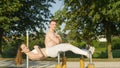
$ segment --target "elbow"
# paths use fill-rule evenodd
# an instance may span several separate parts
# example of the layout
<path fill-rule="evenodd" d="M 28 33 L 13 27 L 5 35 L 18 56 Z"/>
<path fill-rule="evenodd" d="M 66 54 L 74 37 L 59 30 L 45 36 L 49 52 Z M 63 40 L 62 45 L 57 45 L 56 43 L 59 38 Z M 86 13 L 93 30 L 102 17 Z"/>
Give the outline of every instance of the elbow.
<path fill-rule="evenodd" d="M 34 61 L 35 59 L 34 58 L 30 58 L 30 60 Z"/>
<path fill-rule="evenodd" d="M 56 43 L 59 44 L 60 43 L 59 40 L 56 40 Z"/>
<path fill-rule="evenodd" d="M 36 59 L 33 57 L 29 57 L 30 60 L 34 61 Z"/>

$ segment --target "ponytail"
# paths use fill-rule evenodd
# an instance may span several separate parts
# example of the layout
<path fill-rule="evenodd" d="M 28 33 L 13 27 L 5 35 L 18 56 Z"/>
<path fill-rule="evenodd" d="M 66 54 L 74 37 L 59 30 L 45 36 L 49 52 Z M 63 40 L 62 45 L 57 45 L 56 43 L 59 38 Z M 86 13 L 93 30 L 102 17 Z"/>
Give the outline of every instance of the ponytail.
<path fill-rule="evenodd" d="M 19 46 L 17 53 L 15 60 L 15 64 L 17 65 L 21 65 L 22 63 L 22 54 L 21 50 L 22 50 Z"/>

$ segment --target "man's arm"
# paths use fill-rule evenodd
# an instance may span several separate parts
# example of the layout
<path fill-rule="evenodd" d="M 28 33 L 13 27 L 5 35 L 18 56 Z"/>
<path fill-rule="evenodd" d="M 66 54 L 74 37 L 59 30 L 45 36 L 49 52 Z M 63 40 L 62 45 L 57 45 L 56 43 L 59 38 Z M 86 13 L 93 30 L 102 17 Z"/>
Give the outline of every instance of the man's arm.
<path fill-rule="evenodd" d="M 55 33 L 49 32 L 48 35 L 51 40 L 57 44 L 61 43 L 62 40 L 61 40 L 60 36 L 56 35 Z"/>
<path fill-rule="evenodd" d="M 59 40 L 59 43 L 62 43 L 62 40 L 60 35 L 56 34 L 56 36 Z"/>

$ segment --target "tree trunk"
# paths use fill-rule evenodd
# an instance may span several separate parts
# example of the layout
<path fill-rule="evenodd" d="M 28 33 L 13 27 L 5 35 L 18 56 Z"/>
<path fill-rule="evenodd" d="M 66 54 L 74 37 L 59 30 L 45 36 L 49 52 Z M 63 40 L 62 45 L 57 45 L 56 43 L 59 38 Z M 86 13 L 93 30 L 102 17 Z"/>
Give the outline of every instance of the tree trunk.
<path fill-rule="evenodd" d="M 108 44 L 108 59 L 113 59 L 112 52 L 112 47 L 111 43 L 108 42 L 107 46 Z"/>
<path fill-rule="evenodd" d="M 2 39 L 3 33 L 3 29 L 0 28 L 0 59 L 2 56 Z"/>
<path fill-rule="evenodd" d="M 106 22 L 105 27 L 106 36 L 107 42 L 108 54 L 108 59 L 113 59 L 112 53 L 112 49 L 111 36 L 111 23 L 110 22 Z"/>

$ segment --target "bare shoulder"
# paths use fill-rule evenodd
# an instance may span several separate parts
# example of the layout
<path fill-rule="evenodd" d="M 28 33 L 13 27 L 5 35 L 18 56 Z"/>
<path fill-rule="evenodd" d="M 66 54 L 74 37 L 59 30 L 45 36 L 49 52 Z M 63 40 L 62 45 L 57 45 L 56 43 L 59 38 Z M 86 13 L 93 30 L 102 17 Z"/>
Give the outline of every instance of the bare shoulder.
<path fill-rule="evenodd" d="M 48 30 L 46 33 L 46 38 L 49 38 L 51 36 L 51 32 Z"/>

